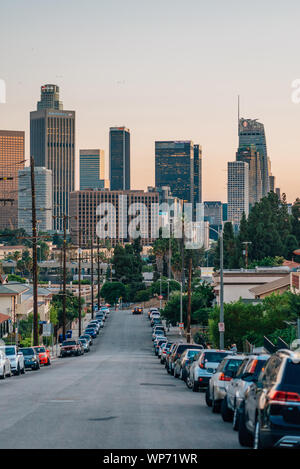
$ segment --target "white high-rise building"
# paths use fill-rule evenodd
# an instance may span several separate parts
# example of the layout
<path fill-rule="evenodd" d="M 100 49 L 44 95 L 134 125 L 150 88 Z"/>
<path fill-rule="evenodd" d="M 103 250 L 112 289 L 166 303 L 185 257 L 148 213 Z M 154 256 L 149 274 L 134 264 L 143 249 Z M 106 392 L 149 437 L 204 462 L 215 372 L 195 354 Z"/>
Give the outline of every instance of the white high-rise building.
<path fill-rule="evenodd" d="M 228 221 L 232 222 L 233 225 L 239 225 L 243 212 L 245 212 L 246 217 L 248 217 L 249 211 L 249 167 L 248 163 L 240 161 L 235 161 L 233 162 L 228 162 L 228 183 L 227 187 L 228 197 Z"/>
<path fill-rule="evenodd" d="M 44 232 L 52 230 L 52 171 L 44 167 L 34 167 L 35 190 L 36 210 L 37 225 L 38 231 L 42 231 Z M 31 167 L 27 167 L 19 171 L 18 204 L 18 228 L 23 228 L 28 234 L 32 235 L 32 208 L 31 185 Z"/>

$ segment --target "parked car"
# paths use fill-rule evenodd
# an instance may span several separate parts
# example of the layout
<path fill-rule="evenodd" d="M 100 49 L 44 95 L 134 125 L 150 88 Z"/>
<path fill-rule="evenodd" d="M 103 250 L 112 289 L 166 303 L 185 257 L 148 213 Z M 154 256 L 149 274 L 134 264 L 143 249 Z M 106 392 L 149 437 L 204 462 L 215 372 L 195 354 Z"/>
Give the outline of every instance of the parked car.
<path fill-rule="evenodd" d="M 93 340 L 91 335 L 86 333 L 87 334 L 84 334 L 80 335 L 79 339 L 86 339 L 88 342 L 90 347 L 93 343 Z"/>
<path fill-rule="evenodd" d="M 78 340 L 82 345 L 85 353 L 88 353 L 90 350 L 90 348 L 88 340 L 84 338 L 79 338 Z"/>
<path fill-rule="evenodd" d="M 162 337 L 156 341 L 154 348 L 155 355 L 157 356 L 158 354 L 159 349 L 162 344 L 167 342 L 168 339 L 164 336 Z"/>
<path fill-rule="evenodd" d="M 199 357 L 196 356 L 192 364 L 188 367 L 187 374 L 186 382 L 187 386 L 195 392 L 207 387 L 210 379 L 214 372 L 217 368 L 224 357 L 233 353 L 233 352 L 224 350 L 210 349 L 204 349 L 200 352 Z"/>
<path fill-rule="evenodd" d="M 95 329 L 95 330 L 97 334 L 98 335 L 100 331 L 100 327 L 99 323 L 91 323 L 91 322 L 86 326 L 86 330 L 87 328 L 91 328 Z"/>
<path fill-rule="evenodd" d="M 175 343 L 172 344 L 169 350 L 166 355 L 165 360 L 165 367 L 168 373 L 170 373 L 169 368 L 169 362 L 173 352 L 177 346 L 179 344 L 175 342 Z"/>
<path fill-rule="evenodd" d="M 102 320 L 104 323 L 106 318 L 104 313 L 102 311 L 101 313 L 97 313 L 96 316 L 96 320 Z"/>
<path fill-rule="evenodd" d="M 151 319 L 151 314 L 152 312 L 156 312 L 159 313 L 158 309 L 154 307 L 153 307 L 149 309 L 148 312 L 148 318 Z"/>
<path fill-rule="evenodd" d="M 85 330 L 85 334 L 90 334 L 93 339 L 97 338 L 97 331 L 93 328 L 87 327 Z"/>
<path fill-rule="evenodd" d="M 62 343 L 60 353 L 60 357 L 71 356 L 76 356 L 83 355 L 84 351 L 82 346 L 80 342 L 77 340 L 67 340 Z"/>
<path fill-rule="evenodd" d="M 50 366 L 51 364 L 50 354 L 50 350 L 45 347 L 46 346 L 40 345 L 42 346 L 35 346 L 33 347 L 36 351 L 39 357 L 39 360 L 41 365 Z"/>
<path fill-rule="evenodd" d="M 279 350 L 270 357 L 257 379 L 255 379 L 246 392 L 243 408 L 240 416 L 239 427 L 239 441 L 242 446 L 252 446 L 256 449 L 277 447 L 286 448 L 300 448 L 300 351 L 293 352 L 289 350 Z"/>
<path fill-rule="evenodd" d="M 25 372 L 25 366 L 24 357 L 16 345 L 10 345 L 8 346 L 1 346 L 0 348 L 6 355 L 10 361 L 11 367 L 11 369 L 14 375 L 24 374 Z"/>
<path fill-rule="evenodd" d="M 159 336 L 164 336 L 164 334 L 165 334 L 163 330 L 159 329 L 157 330 L 155 330 L 152 334 L 152 341 Z"/>
<path fill-rule="evenodd" d="M 194 349 L 199 350 L 204 348 L 201 345 L 184 343 L 179 342 L 181 343 L 177 343 L 175 347 L 172 351 L 172 352 L 168 361 L 168 372 L 174 375 L 174 370 L 176 361 L 180 358 L 183 352 L 187 349 Z"/>
<path fill-rule="evenodd" d="M 104 323 L 103 320 L 102 320 L 98 318 L 98 319 L 91 320 L 90 323 L 91 324 L 97 324 L 99 326 L 99 330 L 104 327 Z"/>
<path fill-rule="evenodd" d="M 222 360 L 210 379 L 208 385 L 206 392 L 206 404 L 211 407 L 213 412 L 216 413 L 220 412 L 222 405 L 226 396 L 227 388 L 230 381 L 234 378 L 239 367 L 245 358 L 245 355 L 228 355 Z M 225 414 L 225 407 L 223 410 Z"/>
<path fill-rule="evenodd" d="M 24 357 L 25 368 L 29 368 L 33 370 L 39 370 L 40 368 L 40 364 L 39 355 L 35 348 L 33 347 L 25 347 L 20 349 Z"/>
<path fill-rule="evenodd" d="M 250 355 L 245 358 L 238 369 L 235 377 L 228 384 L 226 396 L 225 396 L 221 410 L 222 416 L 225 421 L 233 421 L 233 428 L 236 432 L 238 430 L 240 411 L 243 405 L 245 393 L 248 387 L 252 384 L 253 380 L 257 379 L 266 362 L 270 357 L 270 355 L 262 354 L 260 355 Z"/>
<path fill-rule="evenodd" d="M 135 307 L 134 309 L 133 307 L 132 314 L 143 314 L 143 308 L 141 307 Z"/>
<path fill-rule="evenodd" d="M 165 332 L 165 328 L 162 324 L 160 325 L 155 325 L 152 330 L 152 333 L 156 332 L 158 330 L 163 330 L 161 331 Z"/>
<path fill-rule="evenodd" d="M 4 352 L 5 351 L 0 350 L 0 379 L 4 379 L 7 377 L 11 377 L 12 375 L 12 373 L 10 361 L 9 359 Z"/>
<path fill-rule="evenodd" d="M 173 344 L 174 343 L 168 342 L 167 342 L 164 347 L 162 347 L 160 359 L 160 363 L 163 364 L 165 363 L 167 354 L 168 354 L 170 349 Z"/>
<path fill-rule="evenodd" d="M 194 349 L 189 348 L 184 351 L 180 357 L 176 360 L 174 368 L 174 377 L 176 378 L 180 377 L 178 378 L 185 380 L 187 375 L 187 370 L 186 368 L 188 364 L 192 362 L 194 357 L 199 354 L 199 350 L 203 349 L 204 348 L 200 345 L 196 347 L 198 348 L 192 348 Z"/>

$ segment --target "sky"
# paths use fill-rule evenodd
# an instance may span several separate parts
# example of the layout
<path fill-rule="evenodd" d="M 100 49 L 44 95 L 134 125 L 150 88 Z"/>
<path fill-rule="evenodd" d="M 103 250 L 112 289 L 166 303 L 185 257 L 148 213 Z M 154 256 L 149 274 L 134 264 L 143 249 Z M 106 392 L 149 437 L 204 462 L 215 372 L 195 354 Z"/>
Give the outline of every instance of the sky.
<path fill-rule="evenodd" d="M 154 140 L 192 140 L 203 147 L 203 200 L 227 200 L 227 161 L 234 161 L 238 143 L 237 128 L 237 96 L 240 95 L 241 117 L 259 119 L 265 126 L 268 152 L 278 187 L 287 194 L 287 200 L 292 203 L 300 193 L 300 131 L 300 105 L 292 101 L 292 82 L 300 77 L 299 47 L 300 41 L 300 2 L 296 0 L 271 0 L 244 2 L 233 0 L 150 0 L 84 0 L 10 0 L 0 4 L 0 79 L 6 82 L 6 103 L 0 104 L 0 129 L 26 130 L 26 155 L 29 156 L 29 112 L 36 109 L 36 104 L 40 97 L 40 86 L 47 83 L 59 85 L 65 110 L 76 110 L 76 141 L 77 155 L 80 148 L 103 148 L 106 155 L 106 176 L 108 177 L 109 126 L 127 126 L 131 132 L 131 181 L 133 189 L 145 189 L 155 182 L 154 173 L 155 163 Z"/>

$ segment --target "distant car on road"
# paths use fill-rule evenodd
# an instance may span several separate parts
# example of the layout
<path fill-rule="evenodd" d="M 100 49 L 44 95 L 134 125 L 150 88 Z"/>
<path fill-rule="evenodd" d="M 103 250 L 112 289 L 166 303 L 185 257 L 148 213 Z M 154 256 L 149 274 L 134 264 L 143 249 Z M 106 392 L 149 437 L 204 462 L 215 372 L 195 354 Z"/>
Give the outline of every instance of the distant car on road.
<path fill-rule="evenodd" d="M 90 351 L 90 347 L 89 344 L 88 339 L 83 338 L 79 338 L 78 340 L 82 345 L 85 353 L 88 353 Z"/>
<path fill-rule="evenodd" d="M 39 370 L 40 368 L 40 363 L 39 356 L 35 348 L 31 347 L 23 347 L 25 348 L 20 348 L 20 350 L 24 356 L 25 368 L 29 368 L 33 370 Z"/>
<path fill-rule="evenodd" d="M 74 340 L 67 340 L 63 342 L 61 346 L 60 357 L 71 356 L 78 356 L 83 354 L 84 352 L 83 348 L 81 344 L 78 340 L 72 339 Z"/>
<path fill-rule="evenodd" d="M 6 355 L 3 351 L 0 351 L 0 379 L 5 379 L 7 376 L 10 377 L 12 376 L 12 372 L 11 368 L 10 361 Z"/>
<path fill-rule="evenodd" d="M 88 342 L 90 347 L 93 343 L 93 340 L 91 335 L 87 333 L 86 334 L 82 334 L 79 338 L 80 339 L 86 339 Z"/>
<path fill-rule="evenodd" d="M 91 335 L 93 339 L 97 338 L 97 330 L 96 332 L 95 328 L 91 328 L 87 327 L 85 330 L 85 334 L 86 333 Z"/>
<path fill-rule="evenodd" d="M 9 346 L 1 346 L 0 348 L 6 355 L 10 361 L 11 367 L 11 369 L 14 375 L 24 374 L 25 372 L 25 366 L 24 357 L 16 345 L 11 345 Z"/>
<path fill-rule="evenodd" d="M 132 314 L 143 314 L 143 308 L 141 307 L 136 307 L 132 310 Z"/>
<path fill-rule="evenodd" d="M 48 349 L 44 346 L 34 346 L 33 348 L 35 349 L 39 357 L 40 364 L 42 364 L 46 366 L 50 366 L 51 362 L 50 357 L 50 350 Z"/>

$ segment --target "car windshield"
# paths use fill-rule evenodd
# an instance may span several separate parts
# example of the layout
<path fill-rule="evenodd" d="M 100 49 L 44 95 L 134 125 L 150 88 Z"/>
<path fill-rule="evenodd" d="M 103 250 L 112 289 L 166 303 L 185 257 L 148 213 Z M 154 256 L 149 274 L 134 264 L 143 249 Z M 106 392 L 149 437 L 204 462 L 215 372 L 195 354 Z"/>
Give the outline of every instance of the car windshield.
<path fill-rule="evenodd" d="M 189 350 L 187 354 L 188 357 L 191 358 L 189 357 L 193 357 L 198 354 L 199 354 L 199 350 L 195 349 L 196 350 Z"/>
<path fill-rule="evenodd" d="M 76 345 L 76 341 L 64 341 L 62 345 L 64 346 L 75 345 Z"/>
<path fill-rule="evenodd" d="M 35 349 L 37 353 L 45 353 L 46 352 L 45 347 L 36 347 Z"/>
<path fill-rule="evenodd" d="M 286 385 L 291 385 L 297 387 L 300 391 L 300 363 L 295 363 L 290 359 L 288 359 L 286 365 L 284 373 L 283 382 Z"/>
<path fill-rule="evenodd" d="M 22 352 L 24 356 L 33 355 L 34 355 L 34 349 L 30 348 L 24 348 L 19 350 Z"/>
<path fill-rule="evenodd" d="M 226 355 L 227 355 L 227 353 L 217 352 L 205 352 L 205 356 L 204 358 L 206 362 L 210 362 L 217 363 L 221 362 Z"/>
<path fill-rule="evenodd" d="M 8 355 L 15 355 L 16 353 L 16 351 L 14 347 L 6 347 L 2 349 L 8 357 Z"/>

